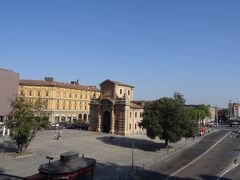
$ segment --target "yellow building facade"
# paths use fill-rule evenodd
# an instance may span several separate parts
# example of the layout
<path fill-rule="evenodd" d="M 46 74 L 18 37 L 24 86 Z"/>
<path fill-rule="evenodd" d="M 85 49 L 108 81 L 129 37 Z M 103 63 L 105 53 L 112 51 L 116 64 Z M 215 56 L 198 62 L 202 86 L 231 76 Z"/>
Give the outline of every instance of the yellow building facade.
<path fill-rule="evenodd" d="M 49 115 L 49 120 L 51 123 L 68 122 L 74 123 L 78 120 L 86 122 L 90 121 L 90 108 L 89 104 L 92 97 L 100 97 L 100 90 L 94 86 L 85 86 L 81 85 L 77 82 L 72 81 L 71 83 L 55 82 L 54 83 L 53 78 L 45 78 L 45 80 L 19 80 L 18 96 L 22 96 L 30 100 L 34 100 L 38 98 L 43 99 L 46 103 L 46 109 Z"/>

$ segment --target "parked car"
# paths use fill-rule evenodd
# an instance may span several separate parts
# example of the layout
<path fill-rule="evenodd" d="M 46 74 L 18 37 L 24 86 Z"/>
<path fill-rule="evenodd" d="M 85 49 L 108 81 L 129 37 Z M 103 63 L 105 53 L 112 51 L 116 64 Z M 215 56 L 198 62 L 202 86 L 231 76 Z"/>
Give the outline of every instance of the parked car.
<path fill-rule="evenodd" d="M 59 128 L 61 126 L 57 123 L 53 124 L 50 126 L 57 128 Z"/>
<path fill-rule="evenodd" d="M 64 127 L 67 129 L 75 129 L 88 130 L 89 126 L 90 125 L 86 124 L 82 123 L 84 124 L 68 124 Z"/>
<path fill-rule="evenodd" d="M 64 127 L 67 129 L 76 129 L 76 125 L 74 124 L 68 124 Z"/>
<path fill-rule="evenodd" d="M 89 126 L 88 124 L 80 124 L 79 127 L 81 130 L 88 130 Z"/>
<path fill-rule="evenodd" d="M 216 123 L 214 122 L 208 122 L 207 125 L 209 127 L 216 127 Z"/>

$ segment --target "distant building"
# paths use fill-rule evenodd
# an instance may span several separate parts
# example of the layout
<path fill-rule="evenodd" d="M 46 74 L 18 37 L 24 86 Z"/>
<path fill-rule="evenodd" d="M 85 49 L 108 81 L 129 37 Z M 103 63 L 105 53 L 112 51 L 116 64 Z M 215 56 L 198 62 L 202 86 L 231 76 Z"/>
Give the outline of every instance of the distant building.
<path fill-rule="evenodd" d="M 19 74 L 10 70 L 2 69 L 0 69 L 0 122 L 2 122 L 6 119 L 7 115 L 11 112 L 12 108 L 11 105 L 12 99 L 13 101 L 16 97 L 17 95 L 19 76 Z"/>
<path fill-rule="evenodd" d="M 106 80 L 100 84 L 101 90 L 101 97 L 95 97 L 91 100 L 90 107 L 90 114 L 91 118 L 90 125 L 91 130 L 95 131 L 121 135 L 136 134 L 144 134 L 146 130 L 144 130 L 138 126 L 142 119 L 143 112 L 143 108 L 142 104 L 138 102 L 136 104 L 133 100 L 133 91 L 134 87 L 130 85 L 110 80 Z"/>
<path fill-rule="evenodd" d="M 240 116 L 240 103 L 232 103 L 232 102 L 230 99 L 228 106 L 228 108 L 229 118 L 238 119 Z"/>
<path fill-rule="evenodd" d="M 49 115 L 49 120 L 51 123 L 68 122 L 74 123 L 78 120 L 88 122 L 90 118 L 90 109 L 89 105 L 90 101 L 93 96 L 98 97 L 100 96 L 100 90 L 94 86 L 89 86 L 79 85 L 78 81 L 73 81 L 70 83 L 59 82 L 55 82 L 53 78 L 48 77 L 43 80 L 20 80 L 19 85 L 18 95 L 26 98 L 30 100 L 34 100 L 40 98 L 46 101 L 46 109 Z"/>

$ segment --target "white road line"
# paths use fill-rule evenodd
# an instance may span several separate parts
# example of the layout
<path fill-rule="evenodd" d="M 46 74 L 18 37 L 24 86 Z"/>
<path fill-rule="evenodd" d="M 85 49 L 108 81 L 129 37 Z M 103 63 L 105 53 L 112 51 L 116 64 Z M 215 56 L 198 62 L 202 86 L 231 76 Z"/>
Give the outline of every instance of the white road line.
<path fill-rule="evenodd" d="M 217 179 L 218 180 L 220 180 L 224 175 L 238 166 L 238 164 L 232 163 L 228 166 L 227 165 L 227 169 L 226 167 L 223 172 L 221 174 Z"/>
<path fill-rule="evenodd" d="M 195 159 L 187 164 L 187 165 L 184 166 L 172 174 L 168 177 L 163 180 L 168 180 L 172 178 L 174 177 L 172 176 L 174 176 L 189 166 L 194 163 L 205 155 L 217 145 L 232 132 L 228 132 L 226 135 L 219 140 L 206 151 Z"/>

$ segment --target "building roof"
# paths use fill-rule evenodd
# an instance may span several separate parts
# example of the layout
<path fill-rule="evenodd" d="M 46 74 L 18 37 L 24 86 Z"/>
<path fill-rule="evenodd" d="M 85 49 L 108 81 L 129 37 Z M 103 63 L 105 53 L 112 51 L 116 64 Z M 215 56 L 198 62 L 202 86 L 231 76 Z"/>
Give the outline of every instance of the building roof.
<path fill-rule="evenodd" d="M 131 102 L 131 108 L 136 109 L 143 109 L 143 107 L 139 105 L 134 102 Z"/>
<path fill-rule="evenodd" d="M 100 92 L 100 89 L 96 88 L 96 86 L 86 86 L 82 85 L 74 84 L 59 82 L 54 82 L 53 80 L 53 82 L 41 80 L 20 80 L 19 83 L 20 86 L 41 86 L 52 87 L 56 87 L 70 89 L 83 90 L 87 91 L 91 91 Z"/>
<path fill-rule="evenodd" d="M 127 84 L 116 81 L 111 80 L 107 79 L 100 84 L 100 85 L 106 82 L 108 82 L 122 86 L 124 86 L 134 88 L 134 86 Z"/>

